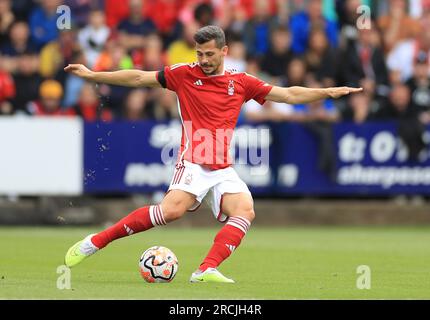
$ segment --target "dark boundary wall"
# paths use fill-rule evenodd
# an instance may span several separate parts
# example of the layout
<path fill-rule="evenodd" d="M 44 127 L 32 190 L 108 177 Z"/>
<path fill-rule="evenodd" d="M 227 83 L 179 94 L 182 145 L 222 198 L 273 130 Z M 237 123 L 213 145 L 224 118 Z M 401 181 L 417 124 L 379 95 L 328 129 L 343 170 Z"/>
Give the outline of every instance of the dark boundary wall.
<path fill-rule="evenodd" d="M 357 200 L 283 199 L 256 199 L 255 204 L 256 218 L 253 225 L 268 226 L 325 225 L 415 225 L 430 224 L 430 202 L 418 197 L 412 198 L 399 197 L 394 199 L 378 200 Z M 143 196 L 135 196 L 123 198 L 104 198 L 82 197 L 77 198 L 51 197 L 15 199 L 0 198 L 0 225 L 62 225 L 66 226 L 81 225 L 105 225 L 115 222 L 136 208 L 152 203 L 151 199 Z M 203 204 L 197 212 L 188 214 L 183 218 L 172 224 L 179 227 L 198 226 L 214 226 L 218 225 L 207 205 Z"/>

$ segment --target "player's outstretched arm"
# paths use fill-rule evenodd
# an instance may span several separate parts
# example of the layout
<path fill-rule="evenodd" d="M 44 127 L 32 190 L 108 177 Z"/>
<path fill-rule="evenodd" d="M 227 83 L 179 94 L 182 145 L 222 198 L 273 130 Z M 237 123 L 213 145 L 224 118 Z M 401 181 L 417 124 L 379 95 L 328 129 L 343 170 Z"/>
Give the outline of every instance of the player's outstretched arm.
<path fill-rule="evenodd" d="M 342 87 L 320 88 L 310 88 L 295 86 L 286 88 L 274 86 L 266 97 L 265 99 L 276 102 L 281 102 L 291 104 L 304 104 L 319 100 L 328 98 L 332 98 L 336 99 L 348 94 L 361 92 L 364 89 L 360 88 Z"/>
<path fill-rule="evenodd" d="M 70 64 L 64 68 L 64 70 L 84 79 L 89 81 L 93 81 L 99 83 L 131 87 L 161 87 L 161 86 L 156 77 L 156 71 L 127 70 L 122 70 L 110 72 L 96 72 L 92 71 L 83 65 L 81 64 Z"/>

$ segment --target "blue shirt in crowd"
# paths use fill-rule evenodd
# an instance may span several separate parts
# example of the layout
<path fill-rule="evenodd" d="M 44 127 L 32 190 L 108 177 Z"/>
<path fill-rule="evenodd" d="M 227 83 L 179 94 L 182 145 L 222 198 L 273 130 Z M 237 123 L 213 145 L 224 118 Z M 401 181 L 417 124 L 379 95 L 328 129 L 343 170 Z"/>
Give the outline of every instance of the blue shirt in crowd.
<path fill-rule="evenodd" d="M 292 43 L 291 47 L 294 53 L 298 54 L 302 54 L 307 50 L 308 46 L 309 37 L 311 29 L 311 25 L 309 15 L 305 12 L 299 12 L 291 17 L 290 24 L 290 28 L 292 36 Z M 328 41 L 331 46 L 335 48 L 338 46 L 338 30 L 337 23 L 324 18 L 326 26 L 325 30 Z"/>
<path fill-rule="evenodd" d="M 123 20 L 118 26 L 118 30 L 124 31 L 129 34 L 145 36 L 153 32 L 155 32 L 158 30 L 152 20 L 148 19 L 146 19 L 137 24 L 131 22 L 131 21 L 127 20 Z"/>
<path fill-rule="evenodd" d="M 45 12 L 42 8 L 37 8 L 31 13 L 29 24 L 31 32 L 31 38 L 33 42 L 39 50 L 46 44 L 58 38 L 59 31 L 57 27 L 57 19 L 59 16 L 59 14 L 54 14 L 48 17 Z"/>

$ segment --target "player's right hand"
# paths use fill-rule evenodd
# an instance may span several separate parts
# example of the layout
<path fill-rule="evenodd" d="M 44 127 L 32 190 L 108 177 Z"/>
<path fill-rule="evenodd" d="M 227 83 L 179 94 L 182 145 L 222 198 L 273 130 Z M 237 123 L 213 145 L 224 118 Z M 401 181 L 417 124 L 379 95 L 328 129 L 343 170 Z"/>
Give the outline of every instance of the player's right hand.
<path fill-rule="evenodd" d="M 68 64 L 64 69 L 64 71 L 69 72 L 76 76 L 86 79 L 88 79 L 91 77 L 92 73 L 92 71 L 88 69 L 88 68 L 81 64 Z"/>

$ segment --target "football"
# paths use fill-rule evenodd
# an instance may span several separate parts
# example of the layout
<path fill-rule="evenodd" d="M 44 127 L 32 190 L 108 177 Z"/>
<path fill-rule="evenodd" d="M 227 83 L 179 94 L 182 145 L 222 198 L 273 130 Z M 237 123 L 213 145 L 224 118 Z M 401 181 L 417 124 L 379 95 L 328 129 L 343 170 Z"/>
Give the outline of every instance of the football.
<path fill-rule="evenodd" d="M 143 279 L 147 282 L 152 283 L 156 283 L 171 282 L 175 276 L 178 270 L 178 260 L 174 253 L 169 249 L 165 247 L 161 246 L 154 246 L 144 251 L 140 258 L 139 265 L 140 273 Z"/>

